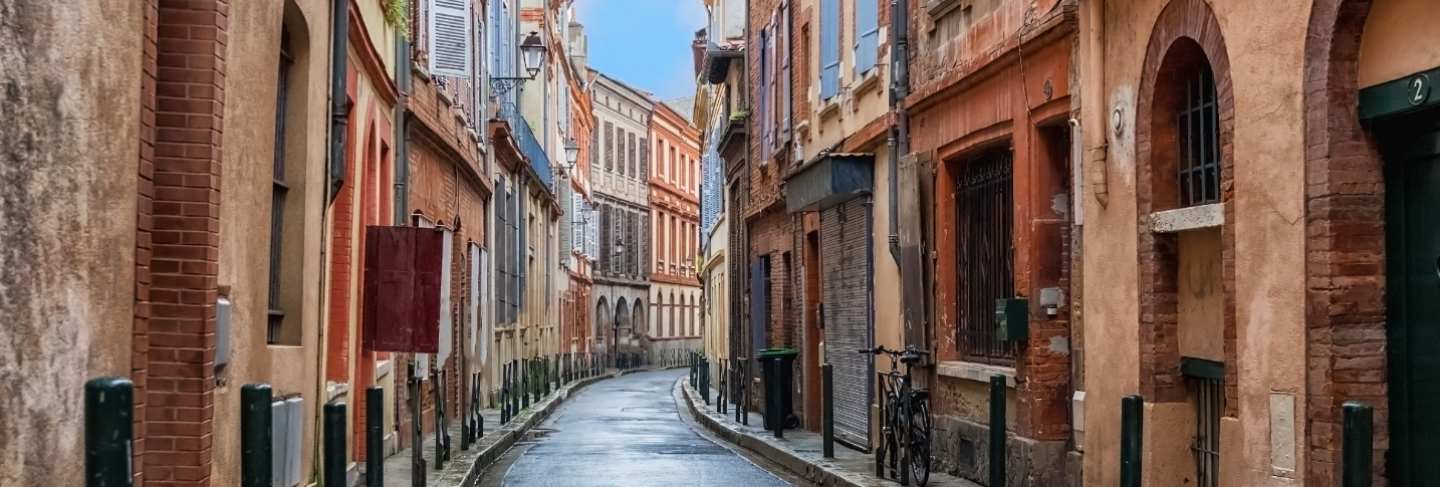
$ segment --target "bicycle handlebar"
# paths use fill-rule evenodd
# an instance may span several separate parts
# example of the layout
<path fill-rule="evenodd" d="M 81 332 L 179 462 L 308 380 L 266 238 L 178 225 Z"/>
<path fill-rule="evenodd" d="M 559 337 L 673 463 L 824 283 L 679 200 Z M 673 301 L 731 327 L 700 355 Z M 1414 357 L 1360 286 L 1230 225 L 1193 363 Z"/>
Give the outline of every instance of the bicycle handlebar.
<path fill-rule="evenodd" d="M 857 351 L 857 353 L 878 355 L 883 354 L 894 356 L 901 356 L 906 354 L 929 355 L 930 352 L 919 349 L 913 346 L 906 346 L 905 350 L 899 351 L 886 349 L 883 345 L 874 347 L 873 349 L 861 349 Z"/>

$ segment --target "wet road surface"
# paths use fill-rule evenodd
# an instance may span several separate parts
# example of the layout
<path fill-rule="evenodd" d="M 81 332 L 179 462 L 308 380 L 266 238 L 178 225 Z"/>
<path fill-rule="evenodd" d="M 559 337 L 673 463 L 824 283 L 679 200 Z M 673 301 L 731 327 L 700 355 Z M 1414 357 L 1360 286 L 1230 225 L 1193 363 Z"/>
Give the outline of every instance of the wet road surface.
<path fill-rule="evenodd" d="M 533 486 L 784 486 L 789 484 L 733 452 L 696 433 L 681 417 L 672 392 L 675 381 L 686 373 L 685 368 L 666 371 L 637 373 L 595 383 L 568 400 L 553 416 L 531 432 L 532 440 L 517 446 L 485 474 L 481 485 Z"/>

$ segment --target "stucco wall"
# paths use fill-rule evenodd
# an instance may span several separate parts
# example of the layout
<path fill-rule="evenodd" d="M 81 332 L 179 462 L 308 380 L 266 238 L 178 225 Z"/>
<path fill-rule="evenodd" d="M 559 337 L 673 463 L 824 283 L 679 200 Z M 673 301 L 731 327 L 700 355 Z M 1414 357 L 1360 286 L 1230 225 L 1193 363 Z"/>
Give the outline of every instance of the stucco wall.
<path fill-rule="evenodd" d="M 1360 49 L 1358 87 L 1364 88 L 1440 66 L 1440 42 L 1436 42 L 1440 35 L 1434 27 L 1440 24 L 1440 11 L 1431 0 L 1375 0 L 1371 5 L 1365 25 Z"/>
<path fill-rule="evenodd" d="M 29 0 L 2 0 L 0 8 L 0 92 L 0 141 L 0 222 L 5 227 L 0 282 L 0 380 L 0 485 L 82 485 L 84 444 L 83 385 L 90 377 L 129 376 L 131 365 L 137 180 L 140 145 L 140 106 L 144 1 L 56 2 Z"/>
<path fill-rule="evenodd" d="M 1304 478 L 1272 477 L 1269 398 L 1271 391 L 1299 393 L 1305 385 L 1304 348 L 1293 345 L 1303 342 L 1303 180 L 1302 57 L 1309 6 L 1276 9 L 1262 2 L 1211 1 L 1230 59 L 1235 118 L 1233 199 L 1236 265 L 1237 349 L 1239 377 L 1238 438 L 1222 438 L 1227 448 L 1222 454 L 1222 485 L 1300 485 Z M 1165 2 L 1153 0 L 1106 8 L 1104 102 L 1086 99 L 1083 110 L 1120 111 L 1120 131 L 1108 128 L 1108 207 L 1097 203 L 1095 184 L 1085 185 L 1085 296 L 1089 322 L 1113 325 L 1087 327 L 1085 484 L 1110 486 L 1118 482 L 1119 399 L 1138 390 L 1138 332 L 1135 190 L 1135 98 L 1150 34 Z M 1304 444 L 1305 427 L 1303 421 L 1295 427 L 1296 444 Z M 1304 404 L 1296 404 L 1295 417 L 1305 418 Z M 1304 464 L 1304 451 L 1295 455 Z"/>

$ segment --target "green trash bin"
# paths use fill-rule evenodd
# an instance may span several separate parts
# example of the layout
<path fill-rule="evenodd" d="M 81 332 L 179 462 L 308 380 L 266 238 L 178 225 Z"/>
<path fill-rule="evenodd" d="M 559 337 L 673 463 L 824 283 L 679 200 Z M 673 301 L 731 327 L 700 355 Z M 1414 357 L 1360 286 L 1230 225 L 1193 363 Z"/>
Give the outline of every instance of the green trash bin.
<path fill-rule="evenodd" d="M 797 350 L 788 348 L 770 348 L 757 351 L 757 358 L 761 362 L 765 394 L 764 429 L 774 432 L 777 437 L 783 436 L 783 430 L 790 427 L 795 418 L 792 399 L 794 394 L 793 373 L 793 366 L 795 359 L 799 354 Z"/>

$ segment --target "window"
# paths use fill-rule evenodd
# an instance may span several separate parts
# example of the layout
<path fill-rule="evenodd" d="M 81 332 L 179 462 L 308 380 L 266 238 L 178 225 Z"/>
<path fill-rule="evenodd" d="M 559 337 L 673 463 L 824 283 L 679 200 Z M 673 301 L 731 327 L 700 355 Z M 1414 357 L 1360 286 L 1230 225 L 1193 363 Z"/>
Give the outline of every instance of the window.
<path fill-rule="evenodd" d="M 278 63 L 277 92 L 275 111 L 275 121 L 272 188 L 271 226 L 269 254 L 267 344 L 277 344 L 283 341 L 299 344 L 298 336 L 290 337 L 284 332 L 285 316 L 282 300 L 282 257 L 284 253 L 284 215 L 286 208 L 286 197 L 289 190 L 286 175 L 286 133 L 287 103 L 291 70 L 294 63 L 288 28 L 282 31 Z"/>
<path fill-rule="evenodd" d="M 637 157 L 638 153 L 637 148 L 637 139 L 634 133 L 629 133 L 627 136 L 627 151 L 628 175 L 634 177 L 638 177 L 637 164 L 638 160 Z"/>
<path fill-rule="evenodd" d="M 1185 101 L 1177 116 L 1178 151 L 1177 186 L 1180 206 L 1184 207 L 1215 203 L 1220 202 L 1221 167 L 1219 149 L 1219 126 L 1216 91 L 1213 74 L 1207 63 L 1199 62 L 1189 75 L 1181 77 L 1185 84 Z"/>
<path fill-rule="evenodd" d="M 820 96 L 821 100 L 828 100 L 838 94 L 839 88 L 840 58 L 840 18 L 840 0 L 820 0 L 820 28 L 821 32 L 820 47 Z"/>
<path fill-rule="evenodd" d="M 854 28 L 855 44 L 854 48 L 855 72 L 858 77 L 878 64 L 878 43 L 879 33 L 878 0 L 855 0 L 854 8 L 855 22 Z"/>
<path fill-rule="evenodd" d="M 957 340 L 966 360 L 989 363 L 1009 363 L 1015 358 L 1015 346 L 997 338 L 995 310 L 997 299 L 1014 297 L 1012 227 L 1012 187 L 1013 157 L 1008 147 L 982 155 L 974 160 L 961 161 L 956 182 L 957 247 L 958 309 Z"/>
<path fill-rule="evenodd" d="M 604 167 L 607 172 L 614 172 L 615 128 L 612 122 L 607 121 L 604 125 L 605 129 L 605 163 Z"/>
<path fill-rule="evenodd" d="M 639 138 L 637 145 L 639 152 L 637 163 L 639 170 L 638 178 L 643 181 L 648 179 L 649 175 L 649 156 L 648 151 L 649 149 L 648 140 L 643 136 Z"/>

